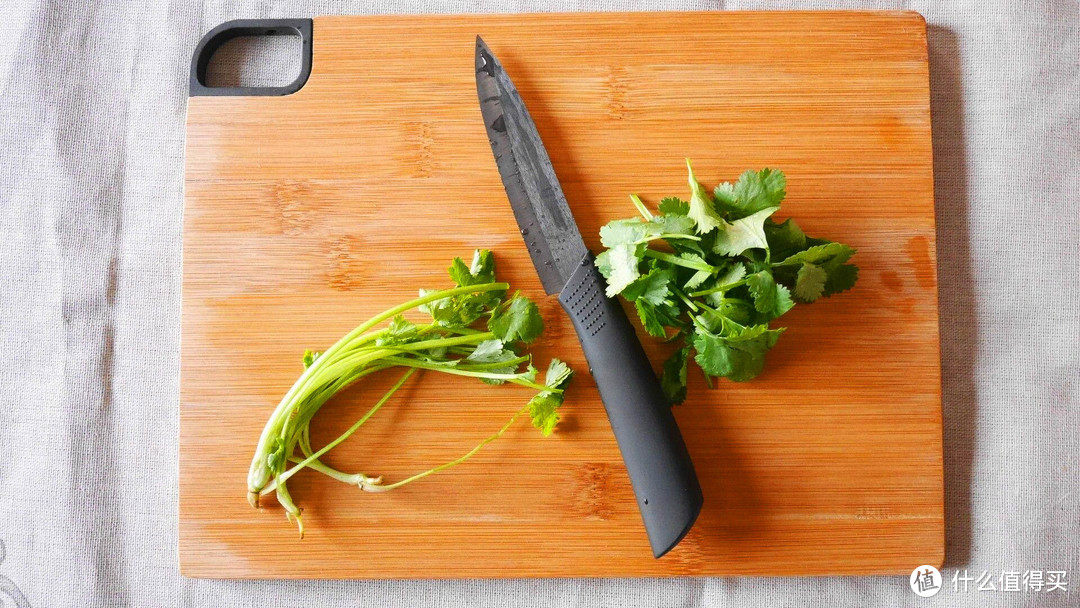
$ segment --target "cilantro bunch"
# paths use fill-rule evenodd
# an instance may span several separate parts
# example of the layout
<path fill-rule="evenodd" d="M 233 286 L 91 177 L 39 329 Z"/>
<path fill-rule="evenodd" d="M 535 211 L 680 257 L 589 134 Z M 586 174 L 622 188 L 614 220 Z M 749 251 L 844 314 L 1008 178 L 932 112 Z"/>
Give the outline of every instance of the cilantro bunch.
<path fill-rule="evenodd" d="M 496 282 L 492 252 L 477 249 L 470 265 L 456 257 L 448 271 L 456 286 L 445 290 L 420 290 L 419 297 L 385 311 L 355 328 L 324 352 L 304 352 L 304 371 L 270 415 L 259 440 L 248 474 L 248 499 L 256 507 L 260 496 L 273 492 L 303 536 L 301 513 L 288 492 L 286 481 L 305 467 L 367 491 L 378 492 L 392 490 L 465 461 L 484 446 L 502 435 L 525 412 L 544 436 L 551 434 L 558 422 L 564 389 L 571 379 L 572 369 L 557 359 L 552 359 L 541 382 L 523 346 L 537 339 L 544 327 L 536 304 L 520 294 L 507 297 L 508 283 Z M 474 378 L 491 385 L 511 383 L 537 390 L 531 400 L 516 412 L 504 426 L 461 457 L 394 483 L 383 483 L 382 478 L 338 471 L 319 459 L 354 433 L 392 397 L 418 369 Z M 405 370 L 397 382 L 348 430 L 318 450 L 312 448 L 309 423 L 322 406 L 337 393 L 367 375 L 393 368 Z M 432 322 L 415 324 L 402 315 L 415 308 L 429 315 Z M 386 327 L 374 329 L 386 321 Z"/>
<path fill-rule="evenodd" d="M 692 357 L 709 377 L 726 377 L 737 382 L 752 379 L 763 370 L 766 352 L 775 345 L 785 327 L 770 328 L 770 322 L 790 310 L 798 302 L 808 303 L 851 288 L 857 280 L 858 268 L 847 262 L 856 251 L 847 245 L 806 236 L 792 218 L 778 224 L 771 219 L 785 197 L 786 179 L 782 172 L 770 169 L 744 172 L 735 184 L 723 182 L 710 193 L 695 177 L 688 159 L 690 201 L 672 197 L 662 199 L 655 214 L 635 195 L 630 196 L 641 217 L 611 221 L 599 231 L 604 250 L 595 261 L 606 280 L 608 297 L 619 294 L 633 303 L 647 333 L 682 345 L 663 365 L 662 386 L 673 404 L 685 400 L 688 362 Z"/>

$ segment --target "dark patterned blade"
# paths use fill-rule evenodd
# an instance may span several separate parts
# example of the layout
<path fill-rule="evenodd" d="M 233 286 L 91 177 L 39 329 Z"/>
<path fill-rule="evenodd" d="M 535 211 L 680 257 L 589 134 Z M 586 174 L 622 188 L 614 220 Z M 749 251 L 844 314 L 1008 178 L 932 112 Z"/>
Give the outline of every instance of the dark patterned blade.
<path fill-rule="evenodd" d="M 575 268 L 582 260 L 587 251 L 546 151 L 534 124 L 518 92 L 497 60 L 483 41 L 477 36 L 475 60 L 477 90 L 482 114 L 491 146 L 508 198 L 545 291 L 550 295 L 560 292 Z"/>

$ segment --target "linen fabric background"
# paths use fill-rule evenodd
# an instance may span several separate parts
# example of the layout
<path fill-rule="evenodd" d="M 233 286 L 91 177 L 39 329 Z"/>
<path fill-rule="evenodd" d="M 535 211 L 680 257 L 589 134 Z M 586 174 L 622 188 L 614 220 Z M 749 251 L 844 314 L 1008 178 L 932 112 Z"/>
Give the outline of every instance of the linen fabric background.
<path fill-rule="evenodd" d="M 616 0 L 481 2 L 434 0 L 227 2 L 220 1 L 4 0 L 0 64 L 0 605 L 7 606 L 616 606 L 1080 606 L 1080 472 L 1080 4 L 1074 0 L 911 2 L 640 2 Z M 184 579 L 177 568 L 177 457 L 184 140 L 188 69 L 193 47 L 204 32 L 227 19 L 373 13 L 697 9 L 718 10 L 787 8 L 914 9 L 929 22 L 944 388 L 947 543 L 946 588 L 932 599 L 914 597 L 905 577 L 608 579 L 428 581 L 225 581 Z M 1067 570 L 1069 592 L 952 592 L 951 577 L 958 569 L 976 575 L 1028 570 Z M 268 65 L 240 75 L 254 79 L 273 76 L 281 66 Z"/>

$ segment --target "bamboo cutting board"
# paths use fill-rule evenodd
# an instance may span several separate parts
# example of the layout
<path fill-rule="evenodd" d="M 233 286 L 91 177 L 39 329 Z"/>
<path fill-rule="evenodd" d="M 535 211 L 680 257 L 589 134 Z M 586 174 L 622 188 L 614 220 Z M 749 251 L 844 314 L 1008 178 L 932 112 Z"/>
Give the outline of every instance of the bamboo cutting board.
<path fill-rule="evenodd" d="M 354 578 L 591 576 L 905 574 L 920 564 L 941 564 L 944 550 L 941 405 L 931 138 L 925 22 L 915 13 L 617 13 L 473 16 L 324 17 L 313 20 L 311 77 L 296 94 L 277 97 L 192 97 L 188 105 L 181 390 L 179 544 L 181 571 L 188 576 Z M 598 228 L 611 219 L 633 215 L 629 192 L 654 203 L 665 194 L 687 196 L 684 156 L 709 187 L 748 168 L 779 167 L 788 175 L 788 195 L 779 217 L 794 216 L 809 234 L 853 244 L 861 274 L 855 290 L 789 312 L 781 321 L 788 328 L 758 380 L 707 387 L 697 369 L 691 372 L 690 400 L 675 411 L 704 487 L 705 508 L 687 539 L 661 560 L 653 560 L 625 470 L 572 327 L 554 297 L 545 298 L 502 189 L 477 106 L 472 67 L 475 35 L 483 35 L 513 78 L 535 119 L 588 245 L 599 251 Z M 494 249 L 500 277 L 539 301 L 548 329 L 535 350 L 541 362 L 558 355 L 578 370 L 558 433 L 545 439 L 523 422 L 463 465 L 388 494 L 368 494 L 308 471 L 289 480 L 292 494 L 304 511 L 308 534 L 302 541 L 272 497 L 257 511 L 245 502 L 246 470 L 266 417 L 300 372 L 303 349 L 322 350 L 363 320 L 427 287 L 446 286 L 448 261 L 479 247 Z M 430 374 L 414 382 L 327 460 L 333 466 L 396 479 L 459 456 L 502 425 L 531 395 L 528 390 Z M 354 422 L 395 378 L 374 376 L 326 405 L 312 426 L 313 443 L 321 446 Z M 646 340 L 657 368 L 667 348 Z"/>

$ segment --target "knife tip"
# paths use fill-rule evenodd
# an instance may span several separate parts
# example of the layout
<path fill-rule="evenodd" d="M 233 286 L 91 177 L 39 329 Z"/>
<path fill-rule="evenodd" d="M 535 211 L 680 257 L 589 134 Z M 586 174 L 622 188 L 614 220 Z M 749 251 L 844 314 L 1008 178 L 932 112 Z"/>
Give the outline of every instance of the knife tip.
<path fill-rule="evenodd" d="M 480 35 L 476 35 L 475 58 L 475 66 L 478 73 L 482 71 L 486 72 L 493 77 L 494 73 L 494 57 L 489 48 Z"/>

